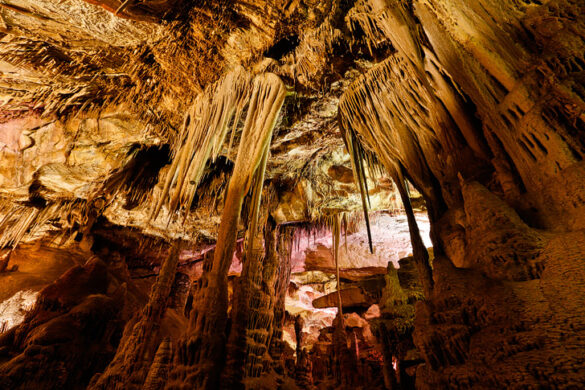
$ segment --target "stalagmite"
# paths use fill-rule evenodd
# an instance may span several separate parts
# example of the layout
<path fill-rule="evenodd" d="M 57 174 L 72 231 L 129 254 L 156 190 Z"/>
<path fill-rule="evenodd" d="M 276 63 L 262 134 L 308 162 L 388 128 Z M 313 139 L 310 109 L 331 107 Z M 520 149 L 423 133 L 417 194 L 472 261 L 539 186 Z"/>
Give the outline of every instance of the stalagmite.
<path fill-rule="evenodd" d="M 279 278 L 287 278 L 287 274 L 290 270 L 290 265 L 286 265 L 287 258 L 280 258 L 278 251 L 279 241 L 286 246 L 286 239 L 279 239 L 279 230 L 272 218 L 268 217 L 265 223 L 263 238 L 259 235 L 254 241 L 256 248 L 246 250 L 243 269 L 237 284 L 234 288 L 234 295 L 231 314 L 231 329 L 227 344 L 227 350 L 226 367 L 222 373 L 221 386 L 225 388 L 234 388 L 243 387 L 243 379 L 258 377 L 271 370 L 273 363 L 271 355 L 269 354 L 275 332 L 275 318 L 282 318 L 284 307 L 277 307 L 278 291 L 281 287 L 277 285 Z M 280 261 L 284 261 L 281 270 L 279 266 Z M 284 272 L 281 277 L 279 271 Z"/>
<path fill-rule="evenodd" d="M 148 372 L 143 388 L 143 390 L 158 390 L 163 389 L 168 377 L 168 376 L 172 362 L 172 344 L 170 338 L 166 337 L 160 344 L 155 355 L 153 362 Z"/>
<path fill-rule="evenodd" d="M 246 360 L 257 358 L 255 354 L 251 354 L 252 344 L 256 343 L 249 332 L 257 325 L 251 323 L 253 317 L 256 313 L 259 296 L 259 288 L 262 281 L 262 266 L 266 256 L 264 248 L 265 244 L 256 230 L 256 224 L 252 221 L 259 216 L 256 205 L 260 200 L 255 195 L 251 209 L 250 226 L 246 233 L 246 247 L 244 251 L 243 266 L 242 272 L 234 289 L 234 297 L 232 303 L 230 333 L 227 340 L 226 349 L 226 366 L 223 371 L 221 379 L 221 386 L 226 389 L 244 389 L 243 378 L 249 374 Z M 266 230 L 271 228 L 266 225 Z"/>
<path fill-rule="evenodd" d="M 153 286 L 150 298 L 148 303 L 137 317 L 127 325 L 124 336 L 121 341 L 115 357 L 105 371 L 90 388 L 95 389 L 126 389 L 133 388 L 138 389 L 142 388 L 154 356 L 154 350 L 158 345 L 154 344 L 158 338 L 159 325 L 167 307 L 169 296 L 179 260 L 179 248 L 176 244 L 171 250 L 169 255 L 163 265 L 157 280 Z"/>
<path fill-rule="evenodd" d="M 278 237 L 277 248 L 278 263 L 277 278 L 274 288 L 274 317 L 272 330 L 272 334 L 270 338 L 269 353 L 273 361 L 273 367 L 281 372 L 283 368 L 280 359 L 284 346 L 284 342 L 282 339 L 283 331 L 283 327 L 285 320 L 285 304 L 286 294 L 289 286 L 291 274 L 291 260 L 294 232 L 294 227 L 286 226 L 281 226 Z"/>
<path fill-rule="evenodd" d="M 351 385 L 353 376 L 348 372 L 355 368 L 355 365 L 349 364 L 351 360 L 351 352 L 347 346 L 348 336 L 345 327 L 345 323 L 343 314 L 341 288 L 341 284 L 339 268 L 339 250 L 341 234 L 341 221 L 342 217 L 339 213 L 335 213 L 331 218 L 332 242 L 332 246 L 334 257 L 336 276 L 337 310 L 337 314 L 334 321 L 334 328 L 333 339 L 334 355 L 336 371 L 336 377 L 337 383 L 343 386 L 347 386 Z"/>

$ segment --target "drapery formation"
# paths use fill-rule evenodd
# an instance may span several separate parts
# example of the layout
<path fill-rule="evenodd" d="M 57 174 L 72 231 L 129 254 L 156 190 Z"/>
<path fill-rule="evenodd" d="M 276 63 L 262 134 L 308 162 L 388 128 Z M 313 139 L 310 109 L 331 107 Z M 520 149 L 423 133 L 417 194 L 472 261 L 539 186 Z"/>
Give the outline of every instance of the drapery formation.
<path fill-rule="evenodd" d="M 241 68 L 237 68 L 209 87 L 201 94 L 197 96 L 194 103 L 186 115 L 180 137 L 174 149 L 174 158 L 165 180 L 162 192 L 152 212 L 152 218 L 156 218 L 163 204 L 167 204 L 171 212 L 179 209 L 188 210 L 193 200 L 198 185 L 208 161 L 214 161 L 223 150 L 226 137 L 230 134 L 230 142 L 228 148 L 228 154 L 233 142 L 243 110 L 249 102 L 252 91 L 252 76 Z"/>

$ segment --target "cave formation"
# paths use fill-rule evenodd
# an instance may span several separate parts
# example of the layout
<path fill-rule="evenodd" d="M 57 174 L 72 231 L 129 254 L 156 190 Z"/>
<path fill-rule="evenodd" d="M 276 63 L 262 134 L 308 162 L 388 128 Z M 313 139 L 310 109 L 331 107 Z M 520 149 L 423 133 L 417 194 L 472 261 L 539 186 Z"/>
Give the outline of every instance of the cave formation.
<path fill-rule="evenodd" d="M 0 0 L 0 389 L 585 389 L 585 161 L 585 3 L 581 0 L 197 0 Z"/>

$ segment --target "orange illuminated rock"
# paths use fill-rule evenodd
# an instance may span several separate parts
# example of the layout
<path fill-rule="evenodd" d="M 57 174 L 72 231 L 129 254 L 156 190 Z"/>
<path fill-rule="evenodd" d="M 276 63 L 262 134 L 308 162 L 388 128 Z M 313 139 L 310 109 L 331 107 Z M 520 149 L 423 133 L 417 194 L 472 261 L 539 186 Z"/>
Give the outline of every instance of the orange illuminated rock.
<path fill-rule="evenodd" d="M 341 304 L 343 308 L 368 308 L 374 301 L 366 295 L 361 288 L 357 287 L 340 290 L 341 296 Z M 312 303 L 315 308 L 337 307 L 338 304 L 337 291 L 316 299 Z"/>

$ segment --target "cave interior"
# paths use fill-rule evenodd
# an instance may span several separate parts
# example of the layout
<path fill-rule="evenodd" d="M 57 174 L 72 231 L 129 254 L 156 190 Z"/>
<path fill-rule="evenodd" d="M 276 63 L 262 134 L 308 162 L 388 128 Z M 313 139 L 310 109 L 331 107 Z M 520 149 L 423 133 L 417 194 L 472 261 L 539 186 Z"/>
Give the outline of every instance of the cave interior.
<path fill-rule="evenodd" d="M 0 0 L 0 389 L 147 389 L 585 389 L 585 1 L 577 0 Z"/>

